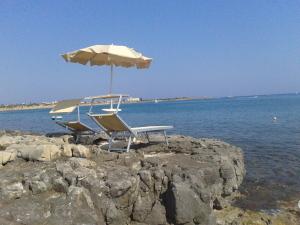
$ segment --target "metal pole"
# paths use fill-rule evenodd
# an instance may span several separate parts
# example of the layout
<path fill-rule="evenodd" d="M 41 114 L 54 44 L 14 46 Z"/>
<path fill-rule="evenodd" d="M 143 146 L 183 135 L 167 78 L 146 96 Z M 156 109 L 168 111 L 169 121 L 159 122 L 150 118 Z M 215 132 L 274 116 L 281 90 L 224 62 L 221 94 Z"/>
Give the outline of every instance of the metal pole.
<path fill-rule="evenodd" d="M 77 105 L 77 110 L 78 116 L 78 120 L 80 123 L 80 110 L 79 105 Z"/>
<path fill-rule="evenodd" d="M 112 89 L 113 75 L 113 66 L 111 63 L 111 72 L 110 81 L 110 85 L 109 94 L 112 94 Z"/>
<path fill-rule="evenodd" d="M 119 99 L 117 106 L 116 111 L 118 114 L 120 103 L 121 105 L 122 98 L 122 94 L 121 96 L 120 94 Z"/>
<path fill-rule="evenodd" d="M 110 83 L 110 87 L 109 94 L 112 94 L 112 89 L 113 75 L 113 64 L 111 64 L 111 70 Z M 113 107 L 113 101 L 111 98 L 111 110 Z"/>

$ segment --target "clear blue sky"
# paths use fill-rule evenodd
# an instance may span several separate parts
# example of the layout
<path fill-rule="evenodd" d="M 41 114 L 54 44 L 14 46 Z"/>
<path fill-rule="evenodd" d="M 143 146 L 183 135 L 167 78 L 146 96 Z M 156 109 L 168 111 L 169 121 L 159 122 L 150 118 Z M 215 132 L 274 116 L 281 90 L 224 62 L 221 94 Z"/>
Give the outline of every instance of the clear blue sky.
<path fill-rule="evenodd" d="M 216 1 L 211 0 L 179 1 L 143 1 L 139 0 L 123 1 L 60 1 L 0 0 L 0 103 L 15 103 L 53 100 L 107 93 L 109 84 L 109 68 L 83 66 L 78 64 L 66 63 L 59 54 L 96 44 L 117 44 L 130 46 L 154 59 L 150 69 L 144 70 L 117 68 L 114 86 L 115 92 L 127 93 L 131 95 L 149 98 L 185 96 L 222 96 L 279 93 L 300 91 L 300 2 L 291 0 Z"/>

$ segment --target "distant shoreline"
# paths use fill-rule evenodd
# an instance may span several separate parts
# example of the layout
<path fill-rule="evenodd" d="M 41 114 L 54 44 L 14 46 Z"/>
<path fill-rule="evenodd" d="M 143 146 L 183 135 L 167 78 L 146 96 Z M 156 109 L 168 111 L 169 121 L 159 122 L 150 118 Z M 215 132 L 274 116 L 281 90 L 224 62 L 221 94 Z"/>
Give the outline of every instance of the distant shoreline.
<path fill-rule="evenodd" d="M 294 93 L 287 93 L 267 94 L 248 95 L 232 96 L 212 97 L 186 97 L 168 98 L 148 99 L 144 99 L 140 101 L 126 102 L 121 103 L 124 104 L 132 104 L 150 102 L 154 102 L 156 99 L 158 102 L 169 101 L 177 101 L 198 100 L 202 100 L 213 99 L 218 98 L 216 99 L 230 98 L 251 97 L 255 97 L 255 98 L 259 97 L 277 95 L 297 95 L 300 93 L 298 92 Z M 0 105 L 0 112 L 20 111 L 25 110 L 46 109 L 50 109 L 54 107 L 56 103 L 49 104 L 45 103 L 35 103 L 33 104 L 27 104 L 7 105 Z M 83 106 L 87 106 L 90 104 L 88 103 L 84 103 L 80 105 Z M 106 105 L 106 103 L 96 103 L 98 104 L 93 104 L 96 105 Z"/>
<path fill-rule="evenodd" d="M 16 105 L 0 106 L 0 112 L 5 112 L 20 111 L 27 110 L 46 109 L 50 109 L 54 107 L 56 103 L 50 104 L 41 103 L 37 103 L 33 105 Z M 178 101 L 198 100 L 212 99 L 208 97 L 189 98 L 187 97 L 179 97 L 177 98 L 171 98 L 151 99 L 147 99 L 139 101 L 128 102 L 124 102 L 121 104 L 133 104 L 149 102 L 155 102 L 156 100 L 159 102 Z M 81 106 L 88 106 L 91 104 L 89 103 L 82 103 Z M 107 103 L 97 103 L 93 105 L 107 105 Z"/>

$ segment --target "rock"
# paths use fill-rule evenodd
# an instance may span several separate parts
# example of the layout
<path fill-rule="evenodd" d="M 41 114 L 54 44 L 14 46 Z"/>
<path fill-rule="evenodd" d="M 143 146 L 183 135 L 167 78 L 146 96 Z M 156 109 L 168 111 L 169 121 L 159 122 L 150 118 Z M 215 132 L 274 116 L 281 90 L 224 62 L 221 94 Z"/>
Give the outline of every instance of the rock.
<path fill-rule="evenodd" d="M 168 215 L 173 222 L 174 220 L 176 224 L 182 224 L 193 223 L 201 225 L 214 225 L 215 221 L 213 217 L 211 208 L 202 202 L 199 197 L 194 191 L 189 188 L 187 184 L 183 183 L 174 183 L 166 200 L 168 209 Z"/>
<path fill-rule="evenodd" d="M 96 167 L 97 164 L 94 161 L 83 158 L 70 158 L 69 160 L 70 164 L 73 168 L 84 167 L 88 168 L 92 168 Z"/>
<path fill-rule="evenodd" d="M 42 193 L 52 189 L 52 183 L 54 176 L 58 175 L 55 173 L 54 172 L 52 168 L 46 168 L 42 170 L 38 170 L 30 172 L 24 172 L 22 182 L 25 188 L 30 190 L 32 193 L 34 195 Z"/>
<path fill-rule="evenodd" d="M 118 160 L 119 156 L 119 154 L 115 152 L 109 152 L 101 150 L 97 155 L 102 159 L 102 161 L 106 162 L 107 161 L 113 161 Z"/>
<path fill-rule="evenodd" d="M 43 224 L 49 224 L 53 225 L 58 224 L 62 224 L 71 225 L 75 224 L 102 225 L 106 225 L 100 221 L 96 213 L 90 196 L 87 190 L 81 187 L 70 186 L 69 190 L 66 197 L 60 196 L 55 197 L 49 200 L 50 212 L 50 216 L 43 220 Z"/>
<path fill-rule="evenodd" d="M 83 183 L 87 184 L 87 180 L 92 180 L 93 182 L 96 178 L 97 180 L 97 174 L 95 170 L 87 168 L 87 167 L 80 166 L 80 164 L 75 164 L 75 166 L 74 166 L 74 162 L 78 163 L 78 161 L 70 160 L 72 161 L 68 161 L 68 163 L 61 162 L 57 162 L 56 167 L 57 173 L 58 171 L 67 182 L 70 185 L 82 184 Z M 72 167 L 72 163 L 73 165 L 74 167 Z"/>
<path fill-rule="evenodd" d="M 120 155 L 117 157 L 120 162 L 121 160 L 122 165 L 123 165 L 132 169 L 132 170 L 139 171 L 141 168 L 141 155 L 137 154 L 130 154 L 127 153 Z"/>
<path fill-rule="evenodd" d="M 167 181 L 167 177 L 165 177 L 164 171 L 161 169 L 156 169 L 156 171 L 155 169 L 153 173 L 154 183 L 154 191 L 156 195 L 160 195 L 163 191 L 166 191 L 168 182 Z"/>
<path fill-rule="evenodd" d="M 5 164 L 8 162 L 10 162 L 14 160 L 15 160 L 16 156 L 16 153 L 12 152 L 0 151 L 0 164 L 4 165 Z"/>
<path fill-rule="evenodd" d="M 107 207 L 106 219 L 106 223 L 109 225 L 127 225 L 128 223 L 129 218 L 121 211 L 117 209 L 115 205 L 111 202 L 108 208 Z"/>
<path fill-rule="evenodd" d="M 27 224 L 64 224 L 68 225 L 75 224 L 116 225 L 123 224 L 140 225 L 195 224 L 215 225 L 215 212 L 225 210 L 231 202 L 245 174 L 242 150 L 220 141 L 207 139 L 197 139 L 181 136 L 171 136 L 169 148 L 162 144 L 140 145 L 137 151 L 132 150 L 128 153 L 111 153 L 99 149 L 98 145 L 88 146 L 71 144 L 70 137 L 48 137 L 29 134 L 15 133 L 4 133 L 1 137 L 6 136 L 13 137 L 0 153 L 4 152 L 6 165 L 1 168 L 0 179 L 0 222 Z M 10 161 L 15 155 L 26 160 L 17 159 Z"/>
<path fill-rule="evenodd" d="M 42 197 L 32 199 L 28 196 L 25 196 L 21 198 L 10 202 L 4 207 L 0 207 L 0 218 L 10 222 L 6 224 L 15 224 L 13 223 L 22 224 L 43 224 L 46 219 L 51 215 L 50 209 L 50 205 L 46 203 L 48 199 L 45 199 L 45 196 L 40 196 Z M 43 197 L 44 199 L 40 198 Z"/>
<path fill-rule="evenodd" d="M 56 167 L 57 172 L 58 172 L 64 177 L 67 175 L 65 174 L 72 173 L 73 169 L 70 164 L 65 162 L 59 161 L 57 161 L 55 165 Z"/>
<path fill-rule="evenodd" d="M 72 157 L 72 147 L 74 147 L 70 144 L 64 144 L 61 146 L 62 152 L 61 150 L 61 155 L 67 157 Z"/>
<path fill-rule="evenodd" d="M 10 184 L 1 186 L 0 193 L 1 193 L 0 198 L 6 200 L 14 199 L 19 198 L 20 198 L 25 191 L 23 187 L 22 183 L 18 182 L 17 182 Z"/>
<path fill-rule="evenodd" d="M 166 215 L 166 211 L 164 207 L 160 202 L 161 201 L 157 201 L 151 210 L 150 214 L 149 214 L 144 222 L 149 225 L 165 225 L 167 224 Z"/>
<path fill-rule="evenodd" d="M 94 208 L 90 208 L 85 199 L 84 194 L 83 195 L 84 190 L 76 188 L 75 189 L 71 188 L 72 189 L 68 195 L 65 198 L 64 195 L 60 196 L 54 198 L 49 201 L 51 208 L 51 214 L 48 218 L 43 220 L 43 224 L 55 225 L 57 224 L 72 225 L 74 224 L 79 225 L 83 224 L 92 225 L 105 225 L 105 223 L 101 223 L 96 214 Z"/>
<path fill-rule="evenodd" d="M 16 142 L 17 141 L 16 138 L 10 136 L 2 135 L 4 136 L 0 136 L 0 146 L 2 146 L 4 148 Z"/>
<path fill-rule="evenodd" d="M 68 144 L 69 143 L 73 142 L 74 141 L 74 137 L 71 135 L 62 135 L 64 136 L 59 136 L 62 140 L 63 142 Z"/>
<path fill-rule="evenodd" d="M 108 176 L 107 184 L 110 188 L 110 192 L 111 196 L 115 198 L 123 195 L 132 187 L 132 183 L 131 183 L 129 174 L 127 173 L 123 173 L 121 174 L 117 174 L 113 176 Z"/>
<path fill-rule="evenodd" d="M 61 154 L 60 150 L 57 145 L 49 144 L 44 144 L 40 145 L 27 145 L 11 146 L 5 150 L 9 152 L 14 152 L 16 153 L 18 157 L 28 160 L 35 161 L 50 161 L 59 158 Z"/>
<path fill-rule="evenodd" d="M 233 166 L 229 164 L 224 164 L 226 165 L 222 165 L 220 168 L 221 177 L 225 179 L 230 179 L 234 178 L 235 174 L 235 172 Z"/>
<path fill-rule="evenodd" d="M 85 135 L 83 136 L 78 136 L 77 143 L 83 144 L 86 145 L 91 145 L 93 144 L 95 139 L 94 135 Z"/>
<path fill-rule="evenodd" d="M 134 221 L 141 222 L 143 222 L 147 217 L 150 213 L 152 209 L 152 201 L 149 195 L 148 195 L 144 197 L 138 196 L 138 197 L 134 205 L 132 217 Z"/>
<path fill-rule="evenodd" d="M 231 206 L 224 209 L 216 211 L 217 221 L 217 225 L 247 225 L 299 225 L 299 213 L 296 211 L 299 209 L 292 209 L 295 207 L 291 207 L 286 208 L 284 207 L 279 210 L 273 210 L 276 211 L 271 213 L 269 212 L 264 212 L 261 210 L 258 211 L 246 210 Z"/>
<path fill-rule="evenodd" d="M 70 186 L 67 195 L 68 193 L 68 197 L 71 202 L 75 203 L 76 206 L 80 207 L 81 204 L 84 204 L 88 206 L 89 208 L 94 209 L 93 202 L 90 196 L 88 191 L 82 187 Z"/>
<path fill-rule="evenodd" d="M 19 225 L 19 223 L 10 221 L 6 219 L 2 218 L 0 218 L 0 224 L 3 225 Z"/>
<path fill-rule="evenodd" d="M 53 189 L 57 192 L 67 193 L 68 189 L 68 183 L 61 177 L 59 177 L 53 180 Z"/>
<path fill-rule="evenodd" d="M 153 189 L 152 188 L 152 176 L 150 171 L 148 170 L 140 170 L 139 173 L 140 178 L 142 182 L 146 185 L 146 189 L 144 189 L 145 191 Z"/>
<path fill-rule="evenodd" d="M 89 158 L 91 157 L 91 153 L 90 150 L 86 147 L 82 145 L 73 145 L 72 148 L 72 156 L 74 157 Z"/>
<path fill-rule="evenodd" d="M 32 190 L 33 194 L 37 194 L 47 191 L 48 187 L 45 182 L 39 181 L 32 181 L 30 185 L 30 189 Z"/>

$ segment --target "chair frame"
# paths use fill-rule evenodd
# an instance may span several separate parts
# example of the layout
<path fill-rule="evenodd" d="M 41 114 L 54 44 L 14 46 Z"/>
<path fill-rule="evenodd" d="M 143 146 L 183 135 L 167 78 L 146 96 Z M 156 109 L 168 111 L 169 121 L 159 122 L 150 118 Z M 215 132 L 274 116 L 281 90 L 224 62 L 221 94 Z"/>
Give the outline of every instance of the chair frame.
<path fill-rule="evenodd" d="M 94 136 L 97 132 L 85 124 L 81 122 L 80 112 L 80 108 L 79 103 L 77 106 L 76 104 L 77 112 L 77 120 L 75 121 L 61 121 L 55 120 L 55 123 L 60 126 L 71 132 L 72 132 L 75 137 L 75 143 L 79 143 L 78 142 L 80 135 L 88 135 L 93 134 Z M 66 123 L 70 123 L 73 122 L 77 122 L 86 127 L 88 131 L 77 131 L 76 129 L 72 129 L 70 126 L 66 125 Z"/>
<path fill-rule="evenodd" d="M 115 111 L 115 113 L 107 114 L 94 114 L 88 113 L 88 115 L 109 137 L 108 151 L 124 151 L 129 152 L 131 144 L 132 144 L 133 138 L 137 138 L 140 134 L 145 134 L 148 141 L 150 143 L 149 133 L 154 133 L 163 132 L 164 137 L 166 145 L 169 146 L 169 143 L 167 137 L 166 130 L 171 128 L 172 130 L 173 126 L 156 126 L 158 127 L 153 126 L 152 129 L 147 130 L 145 126 L 145 130 L 141 131 L 135 131 L 134 132 L 135 128 L 141 128 L 139 127 L 131 128 Z M 108 115 L 112 115 L 116 116 L 116 117 L 127 130 L 121 131 L 108 131 L 95 117 L 103 116 L 107 116 Z M 128 140 L 126 149 L 124 149 L 112 148 L 112 145 L 115 138 L 119 137 L 119 136 L 127 138 L 128 136 Z M 118 134 L 123 133 L 123 136 Z M 126 136 L 125 133 L 129 133 Z"/>
<path fill-rule="evenodd" d="M 106 95 L 100 96 L 88 97 L 84 99 L 91 100 L 90 106 L 88 114 L 92 114 L 93 107 L 95 102 L 100 99 L 110 99 L 110 109 L 114 111 L 114 112 L 118 112 L 121 111 L 120 106 L 122 102 L 122 99 L 128 97 L 128 95 L 126 94 L 109 94 L 111 95 Z M 116 108 L 113 108 L 113 99 L 118 99 L 116 106 Z M 102 110 L 106 111 L 103 109 L 102 109 Z"/>

